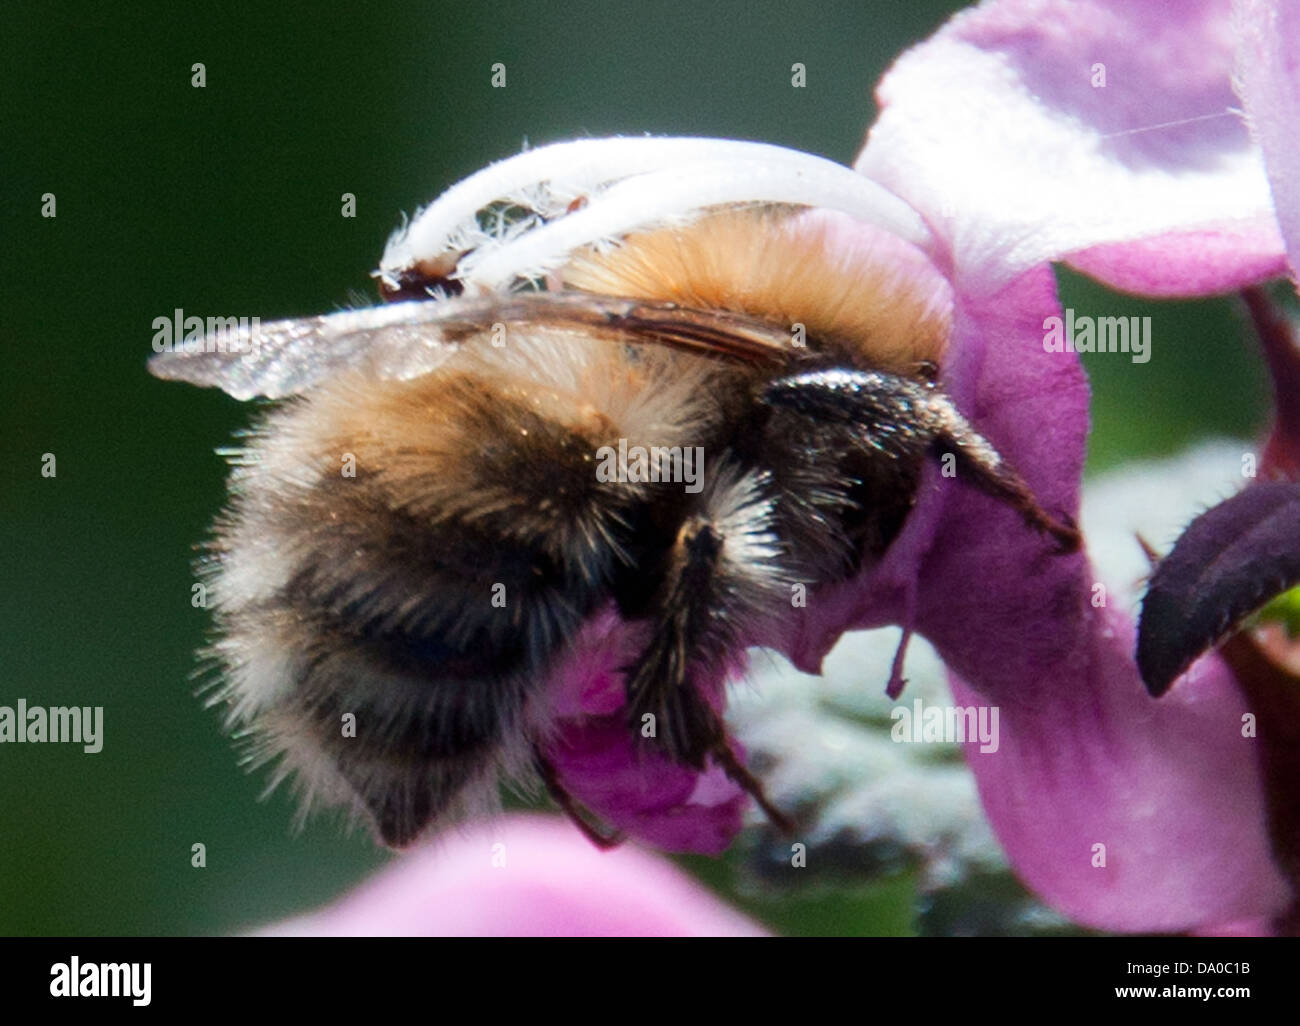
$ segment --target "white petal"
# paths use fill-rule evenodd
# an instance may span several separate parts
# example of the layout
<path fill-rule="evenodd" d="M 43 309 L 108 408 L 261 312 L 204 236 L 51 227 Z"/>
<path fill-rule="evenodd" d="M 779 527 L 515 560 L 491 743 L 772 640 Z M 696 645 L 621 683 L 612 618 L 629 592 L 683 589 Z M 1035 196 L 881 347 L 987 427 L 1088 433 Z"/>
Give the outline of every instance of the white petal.
<path fill-rule="evenodd" d="M 1215 230 L 1256 237 L 1261 224 L 1274 227 L 1270 194 L 1261 156 L 1241 116 L 1232 87 L 1234 44 L 1226 1 L 1168 4 L 998 0 L 953 18 L 938 34 L 901 57 L 878 90 L 883 109 L 856 166 L 905 198 L 949 238 L 957 268 L 973 272 L 981 291 L 992 291 L 1030 266 L 1099 244 Z"/>

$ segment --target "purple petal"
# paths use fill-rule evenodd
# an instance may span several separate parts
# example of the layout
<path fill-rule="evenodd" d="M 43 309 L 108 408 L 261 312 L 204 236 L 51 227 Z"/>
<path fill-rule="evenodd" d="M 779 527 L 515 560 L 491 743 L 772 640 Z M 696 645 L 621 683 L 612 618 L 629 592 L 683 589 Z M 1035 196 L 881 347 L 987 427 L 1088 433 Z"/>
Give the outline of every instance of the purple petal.
<path fill-rule="evenodd" d="M 789 655 L 801 668 L 813 670 L 844 630 L 908 622 L 938 646 L 948 664 L 972 675 L 991 694 L 1042 688 L 1041 671 L 1085 644 L 1086 630 L 1079 616 L 1090 578 L 1082 555 L 1061 556 L 1046 539 L 1026 527 L 1016 512 L 959 481 L 944 480 L 932 466 L 908 522 L 879 567 L 860 580 L 818 596 Z M 1076 355 L 1043 351 L 1044 318 L 1060 313 L 1051 269 L 1043 266 L 987 298 L 959 298 L 944 385 L 977 426 L 1024 477 L 1046 509 L 1073 515 L 1077 510 L 1088 418 L 1088 388 Z M 1046 630 L 1036 629 L 1042 620 L 1052 625 Z"/>
<path fill-rule="evenodd" d="M 1260 152 L 1239 114 L 1231 82 L 1235 55 L 1227 0 L 1178 3 L 1036 0 L 999 0 L 958 15 L 934 36 L 900 58 L 878 87 L 881 112 L 856 167 L 911 202 L 951 242 L 953 262 L 968 275 L 987 278 L 993 287 L 1042 262 L 1077 252 L 1088 271 L 1118 286 L 1161 292 L 1221 290 L 1241 285 L 1243 265 L 1260 276 L 1276 273 L 1282 250 Z M 1141 269 L 1112 243 L 1160 239 L 1160 270 Z M 1219 264 L 1214 253 L 1226 243 L 1232 258 Z"/>
<path fill-rule="evenodd" d="M 1146 694 L 1129 654 L 1134 636 L 1127 618 L 1098 609 L 1090 648 L 1078 653 L 1075 671 L 1056 680 L 1057 693 L 1048 702 L 999 697 L 1001 743 L 996 753 L 980 754 L 977 746 L 966 746 L 985 809 L 1012 863 L 1025 882 L 1072 920 L 1110 930 L 1179 931 L 1275 914 L 1287 905 L 1290 889 L 1272 859 L 1254 739 L 1242 736 L 1242 716 L 1249 708 L 1219 656 L 1202 658 L 1167 696 L 1156 702 Z M 978 704 L 988 700 L 955 676 L 951 681 L 957 704 Z"/>
<path fill-rule="evenodd" d="M 1154 238 L 1102 244 L 1071 254 L 1068 261 L 1072 267 L 1122 291 L 1153 297 L 1198 297 L 1236 290 L 1285 273 L 1287 267 L 1276 225 L 1256 223 L 1244 226 L 1171 233 Z"/>
<path fill-rule="evenodd" d="M 551 689 L 549 705 L 561 717 L 545 750 L 566 790 L 600 820 L 664 851 L 717 854 L 725 850 L 742 825 L 747 795 L 714 766 L 702 773 L 672 761 L 635 737 L 626 725 L 624 681 L 618 668 L 631 662 L 639 650 L 634 633 L 611 610 L 593 619 L 573 646 L 575 653 L 557 675 Z M 716 705 L 721 708 L 723 680 L 719 674 L 705 688 Z"/>
<path fill-rule="evenodd" d="M 721 854 L 741 828 L 747 796 L 715 766 L 702 773 L 638 746 L 621 715 L 568 723 L 547 751 L 566 790 L 600 819 L 663 851 Z"/>
<path fill-rule="evenodd" d="M 1160 707 L 1145 693 L 1132 658 L 1133 632 L 1125 616 L 1090 605 L 1094 573 L 1082 555 L 1057 556 L 1009 511 L 967 489 L 957 488 L 947 504 L 920 578 L 917 625 L 955 673 L 954 690 L 958 704 L 994 703 L 1000 708 L 1002 742 L 996 754 L 969 753 L 986 809 L 1012 863 L 1030 886 L 1067 915 L 1081 922 L 1116 930 L 1170 930 L 1268 914 L 1285 901 L 1288 890 L 1270 855 L 1256 750 L 1240 734 L 1245 702 L 1221 660 L 1203 660 L 1182 683 L 1177 706 Z M 1043 268 L 989 300 L 959 299 L 957 319 L 959 352 L 972 354 L 954 372 L 975 375 L 975 419 L 1051 508 L 1075 512 L 1084 451 L 1087 388 L 1075 356 L 1043 352 L 1041 320 L 1058 311 L 1050 272 Z M 1092 868 L 1095 844 L 1106 845 L 1106 869 Z"/>
<path fill-rule="evenodd" d="M 1240 733 L 1246 702 L 1217 656 L 1194 665 L 1176 705 L 1165 709 L 1146 695 L 1133 660 L 1133 627 L 1122 614 L 1090 605 L 1095 574 L 1082 555 L 1056 556 L 1009 511 L 966 489 L 956 489 L 946 508 L 920 579 L 917 625 L 953 670 L 957 703 L 991 702 L 1000 708 L 1003 740 L 996 754 L 969 753 L 986 809 L 1010 860 L 1030 886 L 1064 913 L 1081 922 L 1114 930 L 1172 930 L 1269 914 L 1285 902 L 1288 890 L 1270 854 L 1257 752 Z M 1041 320 L 1058 311 L 1050 272 L 1044 267 L 988 301 L 960 297 L 956 322 L 961 352 L 976 353 L 954 371 L 975 377 L 975 420 L 1026 478 L 1048 508 L 1075 512 L 1087 424 L 1087 387 L 1074 355 L 1043 352 Z M 1095 844 L 1106 845 L 1106 869 L 1092 868 Z"/>
<path fill-rule="evenodd" d="M 1146 695 L 1132 658 L 1133 630 L 1123 616 L 1090 606 L 1094 574 L 1083 554 L 1059 555 L 1011 510 L 957 481 L 934 481 L 880 572 L 811 604 L 802 655 L 813 664 L 844 628 L 911 620 L 955 673 L 954 687 L 959 704 L 994 704 L 1000 708 L 1002 740 L 998 753 L 969 755 L 990 819 L 1016 870 L 1047 900 L 1078 921 L 1116 930 L 1179 929 L 1271 914 L 1288 892 L 1269 852 L 1257 754 L 1240 732 L 1244 700 L 1218 657 L 1202 660 L 1177 687 L 1177 704 L 1165 708 Z M 1052 273 L 1045 267 L 1026 274 L 999 293 L 983 298 L 959 293 L 947 387 L 1051 510 L 1076 512 L 1087 427 L 1088 390 L 1076 356 L 1043 351 L 1043 320 L 1059 313 Z M 1106 844 L 1107 869 L 1092 868 L 1093 844 Z M 908 566 L 918 567 L 910 583 L 902 578 Z"/>
<path fill-rule="evenodd" d="M 952 669 L 958 704 L 994 703 L 1000 708 L 1003 741 L 996 754 L 969 754 L 987 812 L 1008 856 L 1027 883 L 1061 911 L 1080 922 L 1115 930 L 1176 930 L 1272 914 L 1285 904 L 1289 891 L 1270 853 L 1258 753 L 1240 732 L 1246 703 L 1221 659 L 1203 659 L 1178 686 L 1177 704 L 1165 709 L 1146 695 L 1133 660 L 1133 628 L 1123 615 L 1090 605 L 1094 573 L 1082 555 L 1058 556 L 1005 509 L 969 489 L 956 487 L 946 503 L 918 581 L 916 625 Z M 973 417 L 1049 508 L 1075 512 L 1087 423 L 1087 387 L 1074 355 L 1043 352 L 1042 321 L 1058 311 L 1050 271 L 1044 267 L 987 300 L 959 295 L 953 390 L 960 397 L 974 390 Z M 1091 866 L 1096 844 L 1106 845 L 1106 869 Z"/>
<path fill-rule="evenodd" d="M 897 62 L 878 90 L 883 110 L 857 166 L 910 201 L 947 241 L 958 305 L 944 385 L 1052 512 L 1075 513 L 1087 427 L 1088 391 L 1075 355 L 1043 352 L 1044 318 L 1060 313 L 1047 260 L 1070 257 L 1079 268 L 1119 288 L 1159 295 L 1198 295 L 1252 284 L 1283 270 L 1283 248 L 1260 152 L 1237 113 L 1232 83 L 1235 43 L 1226 2 L 1168 4 L 1002 0 L 965 13 Z M 969 488 L 931 476 L 917 508 L 884 564 L 851 587 L 822 596 L 793 652 L 802 667 L 814 667 L 842 628 L 903 622 L 930 640 L 950 667 L 958 703 L 998 705 L 1004 738 L 996 754 L 969 754 L 991 820 L 1019 873 L 1048 900 L 1079 921 L 1120 931 L 1193 929 L 1272 916 L 1288 901 L 1288 888 L 1270 853 L 1258 754 L 1241 732 L 1245 700 L 1217 655 L 1194 664 L 1167 708 L 1146 696 L 1132 658 L 1133 628 L 1123 615 L 1089 604 L 1094 575 L 1083 554 L 1056 556 L 1009 511 Z M 1106 867 L 1094 866 L 1095 845 L 1105 845 Z M 1295 83 L 1291 69 L 1269 81 Z"/>
<path fill-rule="evenodd" d="M 598 852 L 571 825 L 549 816 L 514 815 L 473 828 L 472 832 L 446 835 L 441 840 L 398 861 L 332 905 L 311 914 L 263 928 L 262 935 L 323 936 L 762 936 L 766 931 L 722 903 L 666 861 L 629 847 L 612 852 Z"/>

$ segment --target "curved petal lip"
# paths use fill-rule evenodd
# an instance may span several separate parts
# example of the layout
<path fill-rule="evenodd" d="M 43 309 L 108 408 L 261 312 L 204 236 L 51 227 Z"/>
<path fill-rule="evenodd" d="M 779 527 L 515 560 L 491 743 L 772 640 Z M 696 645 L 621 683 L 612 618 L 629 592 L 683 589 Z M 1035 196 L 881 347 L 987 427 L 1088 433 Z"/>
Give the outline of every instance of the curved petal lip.
<path fill-rule="evenodd" d="M 1282 239 L 1275 222 L 1270 219 L 1215 229 L 1172 232 L 1161 236 L 1120 243 L 1101 243 L 1073 253 L 1064 258 L 1070 266 L 1118 290 L 1155 298 L 1188 298 L 1234 291 L 1286 273 L 1287 265 Z"/>

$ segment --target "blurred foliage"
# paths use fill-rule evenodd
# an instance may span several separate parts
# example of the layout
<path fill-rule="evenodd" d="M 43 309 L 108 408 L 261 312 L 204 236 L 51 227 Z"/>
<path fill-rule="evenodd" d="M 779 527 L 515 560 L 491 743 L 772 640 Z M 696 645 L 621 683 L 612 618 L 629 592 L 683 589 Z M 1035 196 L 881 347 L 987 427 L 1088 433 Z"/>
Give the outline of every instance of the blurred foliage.
<path fill-rule="evenodd" d="M 5 9 L 6 59 L 0 69 L 0 119 L 5 185 L 3 266 L 0 518 L 0 703 L 105 705 L 105 748 L 90 756 L 69 745 L 0 746 L 0 933 L 223 933 L 306 909 L 334 896 L 386 859 L 363 835 L 346 836 L 326 817 L 291 835 L 292 802 L 283 794 L 258 802 L 263 780 L 242 773 L 214 715 L 192 696 L 193 651 L 203 640 L 207 613 L 190 605 L 192 549 L 222 501 L 225 466 L 212 452 L 248 421 L 250 410 L 223 395 L 154 381 L 144 371 L 154 319 L 178 308 L 200 314 L 273 317 L 321 313 L 373 294 L 367 275 L 398 218 L 469 172 L 533 142 L 617 133 L 688 133 L 768 140 L 850 162 L 874 113 L 870 91 L 895 54 L 932 31 L 958 3 L 762 2 L 589 3 L 242 5 L 11 4 Z M 1171 449 L 1200 434 L 1253 432 L 1262 409 L 1259 367 L 1241 355 L 1241 326 L 1228 300 L 1159 305 L 1154 359 L 1140 368 L 1098 356 L 1087 361 L 1098 386 L 1094 462 Z M 909 933 L 912 885 L 906 873 L 875 884 L 766 899 L 742 886 L 737 857 L 683 862 L 777 930 L 793 933 Z M 1065 302 L 1111 314 L 1148 309 L 1063 273 Z M 507 64 L 507 89 L 488 88 L 492 63 Z M 808 88 L 790 88 L 790 64 L 806 63 Z M 207 869 L 190 868 L 191 844 L 207 845 Z M 38 216 L 45 192 L 57 195 L 57 219 Z M 356 194 L 356 219 L 340 217 L 341 195 Z M 45 452 L 58 457 L 56 479 L 38 473 Z M 204 62 L 207 88 L 191 88 L 192 63 Z"/>
<path fill-rule="evenodd" d="M 1272 600 L 1258 613 L 1258 620 L 1262 622 L 1278 622 L 1284 626 L 1289 638 L 1300 638 L 1300 586 L 1283 593 Z"/>
<path fill-rule="evenodd" d="M 1128 459 L 1169 456 L 1199 438 L 1210 436 L 1256 437 L 1264 428 L 1270 404 L 1266 374 L 1244 307 L 1233 296 L 1158 302 L 1116 293 L 1064 267 L 1056 268 L 1061 306 L 1074 309 L 1076 316 L 1151 317 L 1150 361 L 1138 364 L 1124 354 L 1094 353 L 1080 355 L 1093 389 L 1092 430 L 1089 443 L 1088 473 L 1104 470 Z"/>

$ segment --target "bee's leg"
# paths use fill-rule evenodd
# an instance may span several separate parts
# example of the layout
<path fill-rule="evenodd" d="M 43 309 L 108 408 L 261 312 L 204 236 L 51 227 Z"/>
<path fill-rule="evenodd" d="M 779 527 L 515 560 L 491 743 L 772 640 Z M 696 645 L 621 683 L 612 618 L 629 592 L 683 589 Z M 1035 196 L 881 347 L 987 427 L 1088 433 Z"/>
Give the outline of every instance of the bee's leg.
<path fill-rule="evenodd" d="M 587 819 L 587 814 L 564 788 L 554 767 L 535 744 L 533 748 L 534 763 L 548 793 L 561 810 L 599 850 L 610 850 L 622 844 L 627 837 L 622 831 L 603 832 Z"/>
<path fill-rule="evenodd" d="M 793 821 L 770 801 L 761 782 L 740 762 L 731 746 L 725 740 L 712 750 L 713 759 L 724 771 L 729 778 L 752 797 L 771 823 L 781 832 L 788 835 L 793 834 L 795 829 Z"/>
<path fill-rule="evenodd" d="M 1082 537 L 1071 518 L 1054 516 L 1043 509 L 1023 479 L 971 425 L 942 391 L 929 383 L 885 372 L 832 369 L 805 372 L 768 382 L 758 400 L 764 405 L 798 415 L 802 420 L 827 432 L 846 431 L 870 452 L 889 458 L 906 458 L 927 451 L 940 456 L 951 455 L 972 485 L 1013 507 L 1030 526 L 1053 537 L 1063 551 L 1077 550 Z"/>
<path fill-rule="evenodd" d="M 761 603 L 760 594 L 781 578 L 776 567 L 765 565 L 753 542 L 765 536 L 770 524 L 771 504 L 761 496 L 761 479 L 752 475 L 726 485 L 715 485 L 700 510 L 682 522 L 668 556 L 665 575 L 649 612 L 652 626 L 649 642 L 635 665 L 627 668 L 628 725 L 637 735 L 653 737 L 675 761 L 702 770 L 710 759 L 751 796 L 780 829 L 789 829 L 789 821 L 768 799 L 759 781 L 742 765 L 730 745 L 720 718 L 691 676 L 697 668 L 716 669 L 720 660 L 743 646 L 744 622 Z"/>
<path fill-rule="evenodd" d="M 669 570 L 653 609 L 651 637 L 637 663 L 629 668 L 626 683 L 630 728 L 657 740 L 674 760 L 702 770 L 708 753 L 724 741 L 721 720 L 689 679 L 692 661 L 709 655 L 710 629 L 712 605 L 710 594 L 724 540 L 708 517 L 692 516 L 680 528 L 670 556 Z"/>

